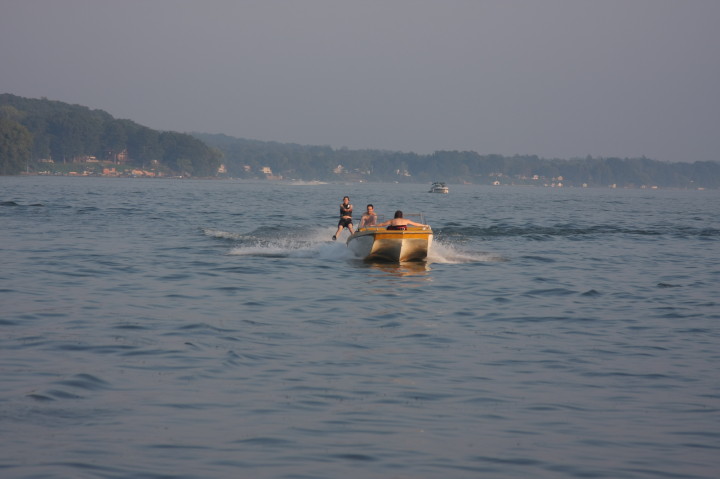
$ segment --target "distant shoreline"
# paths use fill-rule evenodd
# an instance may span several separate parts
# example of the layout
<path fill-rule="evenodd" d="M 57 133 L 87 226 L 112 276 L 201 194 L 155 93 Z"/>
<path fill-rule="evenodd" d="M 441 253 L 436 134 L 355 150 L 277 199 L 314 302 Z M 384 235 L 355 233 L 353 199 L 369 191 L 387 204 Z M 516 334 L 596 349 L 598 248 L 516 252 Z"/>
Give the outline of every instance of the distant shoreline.
<path fill-rule="evenodd" d="M 365 180 L 357 181 L 339 181 L 333 182 L 314 180 L 280 179 L 242 178 L 224 176 L 206 177 L 161 175 L 152 177 L 148 176 L 117 175 L 85 174 L 42 173 L 38 172 L 23 172 L 18 175 L 0 175 L 0 177 L 51 177 L 84 178 L 125 179 L 164 180 L 198 180 L 221 181 L 233 181 L 253 183 L 262 183 L 269 182 L 277 184 L 285 184 L 293 186 L 314 186 L 344 184 L 399 184 L 396 182 L 387 182 L 377 181 L 373 182 Z M 649 186 L 644 185 L 638 186 L 626 185 L 622 186 L 614 185 L 588 185 L 582 186 L 572 185 L 533 184 L 511 183 L 506 184 L 478 183 L 467 183 L 457 184 L 458 186 L 504 188 L 508 187 L 515 188 L 571 189 L 590 189 L 594 190 L 601 189 L 665 191 L 712 191 L 718 189 L 712 188 L 698 187 L 694 188 Z M 401 184 L 426 185 L 428 182 L 414 182 L 406 181 Z"/>

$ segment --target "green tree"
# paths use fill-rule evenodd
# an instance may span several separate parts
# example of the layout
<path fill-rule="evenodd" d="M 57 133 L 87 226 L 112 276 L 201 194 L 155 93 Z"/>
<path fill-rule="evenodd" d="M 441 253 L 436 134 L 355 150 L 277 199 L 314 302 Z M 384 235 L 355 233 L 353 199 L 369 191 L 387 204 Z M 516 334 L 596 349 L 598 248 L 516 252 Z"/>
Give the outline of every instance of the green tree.
<path fill-rule="evenodd" d="M 164 132 L 159 135 L 159 142 L 163 149 L 163 163 L 171 169 L 184 175 L 195 176 L 215 176 L 220 165 L 221 154 L 219 150 L 212 150 L 203 142 L 187 134 L 172 132 Z"/>
<path fill-rule="evenodd" d="M 109 121 L 104 124 L 104 126 L 101 137 L 101 148 L 102 152 L 98 152 L 99 158 L 110 157 L 119 153 L 127 148 L 128 136 L 124 124 L 119 121 Z"/>
<path fill-rule="evenodd" d="M 94 154 L 100 149 L 100 136 L 102 132 L 102 122 L 93 116 L 85 114 L 81 111 L 71 111 L 69 112 L 60 112 L 52 116 L 48 123 L 48 131 L 52 137 L 50 144 L 52 156 L 58 159 L 69 160 L 75 157 L 90 154 Z"/>
<path fill-rule="evenodd" d="M 21 173 L 20 172 L 28 167 L 32 148 L 32 136 L 28 130 L 23 125 L 11 120 L 0 118 L 0 174 L 4 175 Z"/>
<path fill-rule="evenodd" d="M 16 121 L 21 121 L 26 115 L 25 113 L 10 105 L 2 105 L 0 108 L 0 119 L 4 119 Z"/>
<path fill-rule="evenodd" d="M 132 161 L 139 166 L 147 166 L 155 162 L 161 162 L 163 155 L 163 149 L 159 142 L 159 132 L 143 126 L 128 122 L 125 127 L 128 137 L 127 144 L 128 154 Z"/>

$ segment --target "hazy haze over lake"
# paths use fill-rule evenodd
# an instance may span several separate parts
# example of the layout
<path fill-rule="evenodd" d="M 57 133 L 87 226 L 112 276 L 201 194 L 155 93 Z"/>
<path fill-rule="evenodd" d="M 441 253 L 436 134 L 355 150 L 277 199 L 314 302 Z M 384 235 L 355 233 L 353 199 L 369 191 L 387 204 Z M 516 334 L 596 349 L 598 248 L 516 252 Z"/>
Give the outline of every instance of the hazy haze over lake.
<path fill-rule="evenodd" d="M 0 5 L 0 91 L 28 97 L 42 97 L 90 106 L 157 129 L 222 133 L 252 139 L 427 153 L 443 149 L 565 158 L 592 156 L 646 157 L 671 161 L 718 160 L 720 115 L 719 1 L 628 1 L 375 1 L 167 1 L 4 0 Z"/>

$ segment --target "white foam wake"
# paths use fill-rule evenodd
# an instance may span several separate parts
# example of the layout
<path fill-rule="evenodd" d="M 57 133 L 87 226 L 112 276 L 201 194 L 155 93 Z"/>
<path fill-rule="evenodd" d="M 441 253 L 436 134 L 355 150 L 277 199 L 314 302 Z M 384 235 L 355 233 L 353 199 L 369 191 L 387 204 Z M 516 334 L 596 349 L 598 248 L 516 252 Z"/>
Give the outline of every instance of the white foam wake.
<path fill-rule="evenodd" d="M 464 251 L 452 244 L 442 241 L 433 241 L 432 245 L 428 253 L 428 262 L 435 263 L 454 264 L 503 261 L 502 257 L 490 253 L 474 252 L 470 252 Z"/>
<path fill-rule="evenodd" d="M 332 260 L 352 259 L 353 255 L 345 245 L 346 235 L 335 241 L 330 240 L 335 229 L 322 228 L 322 229 L 297 231 L 289 232 L 285 237 L 256 237 L 252 235 L 240 235 L 229 233 L 216 233 L 216 237 L 236 239 L 240 242 L 229 250 L 228 255 L 239 256 L 274 257 L 317 258 Z"/>
<path fill-rule="evenodd" d="M 236 242 L 230 249 L 227 254 L 232 256 L 318 258 L 326 260 L 344 260 L 357 259 L 346 246 L 347 235 L 345 231 L 337 241 L 330 240 L 335 228 L 318 228 L 310 230 L 296 230 L 284 232 L 284 235 L 255 234 L 251 233 L 245 234 L 229 232 L 217 229 L 203 229 L 204 234 L 211 237 L 229 240 Z M 432 245 L 427 258 L 427 263 L 454 264 L 503 261 L 500 256 L 488 253 L 464 251 L 458 246 L 448 242 L 435 240 Z"/>

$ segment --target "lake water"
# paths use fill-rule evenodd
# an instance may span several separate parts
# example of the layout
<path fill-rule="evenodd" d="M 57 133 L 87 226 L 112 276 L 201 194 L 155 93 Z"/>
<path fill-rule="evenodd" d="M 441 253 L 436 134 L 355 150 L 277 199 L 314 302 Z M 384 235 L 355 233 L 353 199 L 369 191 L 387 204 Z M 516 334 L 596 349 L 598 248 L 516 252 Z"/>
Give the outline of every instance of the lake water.
<path fill-rule="evenodd" d="M 79 478 L 717 478 L 720 460 L 720 192 L 451 186 L 449 195 L 429 194 L 429 185 L 349 184 L 309 185 L 269 182 L 33 177 L 0 177 L 0 475 L 4 478 L 68 477 Z M 339 203 L 348 194 L 357 214 L 371 201 L 379 213 L 423 211 L 437 236 L 427 264 L 366 264 L 352 257 L 345 246 L 346 232 L 333 243 Z"/>

